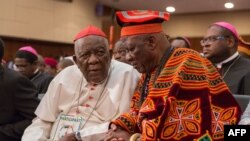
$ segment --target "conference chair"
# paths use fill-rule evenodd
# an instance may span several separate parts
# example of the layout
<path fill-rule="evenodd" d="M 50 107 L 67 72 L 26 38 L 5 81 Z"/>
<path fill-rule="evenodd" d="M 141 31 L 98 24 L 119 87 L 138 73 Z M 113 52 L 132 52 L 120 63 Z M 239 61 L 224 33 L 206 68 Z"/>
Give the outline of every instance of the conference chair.
<path fill-rule="evenodd" d="M 243 112 L 244 112 L 246 108 L 249 103 L 250 99 L 250 95 L 239 95 L 233 94 L 233 95 L 240 106 L 242 111 Z"/>

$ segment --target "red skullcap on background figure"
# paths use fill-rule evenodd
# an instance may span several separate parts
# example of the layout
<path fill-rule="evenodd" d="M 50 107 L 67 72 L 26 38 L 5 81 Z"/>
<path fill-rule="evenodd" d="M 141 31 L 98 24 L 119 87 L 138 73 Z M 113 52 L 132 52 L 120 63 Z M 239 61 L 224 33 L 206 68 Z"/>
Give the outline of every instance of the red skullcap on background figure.
<path fill-rule="evenodd" d="M 45 64 L 49 65 L 51 68 L 56 68 L 58 62 L 53 58 L 49 57 L 45 57 L 44 60 Z"/>

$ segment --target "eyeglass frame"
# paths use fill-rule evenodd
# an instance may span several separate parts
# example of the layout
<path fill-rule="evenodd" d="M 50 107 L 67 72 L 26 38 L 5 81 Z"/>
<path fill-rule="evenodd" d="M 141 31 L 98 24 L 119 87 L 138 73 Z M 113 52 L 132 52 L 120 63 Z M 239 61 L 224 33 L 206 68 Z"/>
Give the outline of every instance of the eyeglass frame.
<path fill-rule="evenodd" d="M 200 42 L 201 46 L 203 46 L 207 44 L 210 44 L 218 40 L 222 40 L 230 37 L 231 36 L 219 35 L 213 35 L 215 36 L 210 36 L 202 39 Z"/>

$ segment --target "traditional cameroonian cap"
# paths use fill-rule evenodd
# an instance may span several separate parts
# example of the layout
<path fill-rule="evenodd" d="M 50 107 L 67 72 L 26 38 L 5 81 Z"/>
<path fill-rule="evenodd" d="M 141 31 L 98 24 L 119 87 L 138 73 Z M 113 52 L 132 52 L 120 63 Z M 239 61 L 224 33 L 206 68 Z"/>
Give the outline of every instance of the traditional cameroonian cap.
<path fill-rule="evenodd" d="M 239 37 L 238 51 L 244 53 L 250 57 L 250 43 L 245 41 L 244 40 L 242 37 Z"/>
<path fill-rule="evenodd" d="M 134 10 L 130 11 L 122 11 L 116 12 L 117 21 L 120 26 L 122 26 L 121 33 L 121 38 L 122 36 L 135 35 L 141 34 L 156 33 L 161 32 L 163 31 L 161 23 L 165 21 L 168 21 L 170 16 L 169 13 L 165 12 L 154 11 L 150 10 Z"/>
<path fill-rule="evenodd" d="M 236 39 L 239 39 L 239 36 L 237 31 L 233 25 L 229 23 L 225 22 L 215 22 L 217 23 L 213 23 L 213 25 L 217 25 L 221 27 L 225 28 L 231 32 Z"/>
<path fill-rule="evenodd" d="M 75 36 L 74 41 L 78 40 L 79 39 L 90 35 L 94 35 L 101 36 L 107 38 L 107 37 L 104 32 L 100 29 L 94 26 L 91 25 L 86 28 L 82 30 Z"/>
<path fill-rule="evenodd" d="M 25 46 L 23 47 L 22 47 L 18 50 L 21 51 L 25 51 L 31 53 L 36 56 L 38 56 L 38 54 L 36 50 L 30 46 Z"/>
<path fill-rule="evenodd" d="M 49 57 L 45 57 L 44 60 L 45 64 L 46 64 L 53 68 L 56 68 L 57 64 L 57 61 L 53 58 Z"/>

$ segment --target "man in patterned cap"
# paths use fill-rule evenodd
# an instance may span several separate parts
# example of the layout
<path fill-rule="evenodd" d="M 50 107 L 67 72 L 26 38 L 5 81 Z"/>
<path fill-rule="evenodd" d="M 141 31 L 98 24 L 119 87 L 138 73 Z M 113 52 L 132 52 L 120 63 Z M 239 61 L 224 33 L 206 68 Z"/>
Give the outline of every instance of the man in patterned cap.
<path fill-rule="evenodd" d="M 57 75 L 52 81 L 47 92 L 42 100 L 35 113 L 37 117 L 30 126 L 26 129 L 22 139 L 24 141 L 37 141 L 50 139 L 54 141 L 60 140 L 61 141 L 81 140 L 88 141 L 98 141 L 103 138 L 108 130 L 109 123 L 123 112 L 127 111 L 129 107 L 128 104 L 131 98 L 137 82 L 139 78 L 139 73 L 131 66 L 111 59 L 107 37 L 101 30 L 93 26 L 89 26 L 76 35 L 74 42 L 75 55 L 74 59 L 77 65 L 74 65 L 66 68 Z"/>
<path fill-rule="evenodd" d="M 127 140 L 131 137 L 131 140 L 139 134 L 142 141 L 151 140 L 158 141 L 165 141 L 169 140 L 173 141 L 186 140 L 184 141 L 195 140 L 224 140 L 224 124 L 234 124 L 238 123 L 241 113 L 239 106 L 213 65 L 207 59 L 200 56 L 198 52 L 185 48 L 171 48 L 170 44 L 163 31 L 161 22 L 169 20 L 169 14 L 164 12 L 152 11 L 124 11 L 116 13 L 118 23 L 122 26 L 121 33 L 121 40 L 126 44 L 127 50 L 126 58 L 142 75 L 136 90 L 132 99 L 130 111 L 123 114 L 110 124 L 110 129 L 105 140 Z M 227 101 L 226 103 L 221 101 Z"/>
<path fill-rule="evenodd" d="M 238 52 L 239 36 L 234 26 L 229 23 L 225 22 L 216 22 L 209 26 L 206 33 L 205 37 L 201 40 L 201 44 L 203 47 L 203 52 L 204 56 L 210 60 L 218 69 L 222 77 L 228 86 L 230 90 L 233 94 L 248 95 L 250 95 L 250 60 L 247 59 L 241 56 Z"/>

